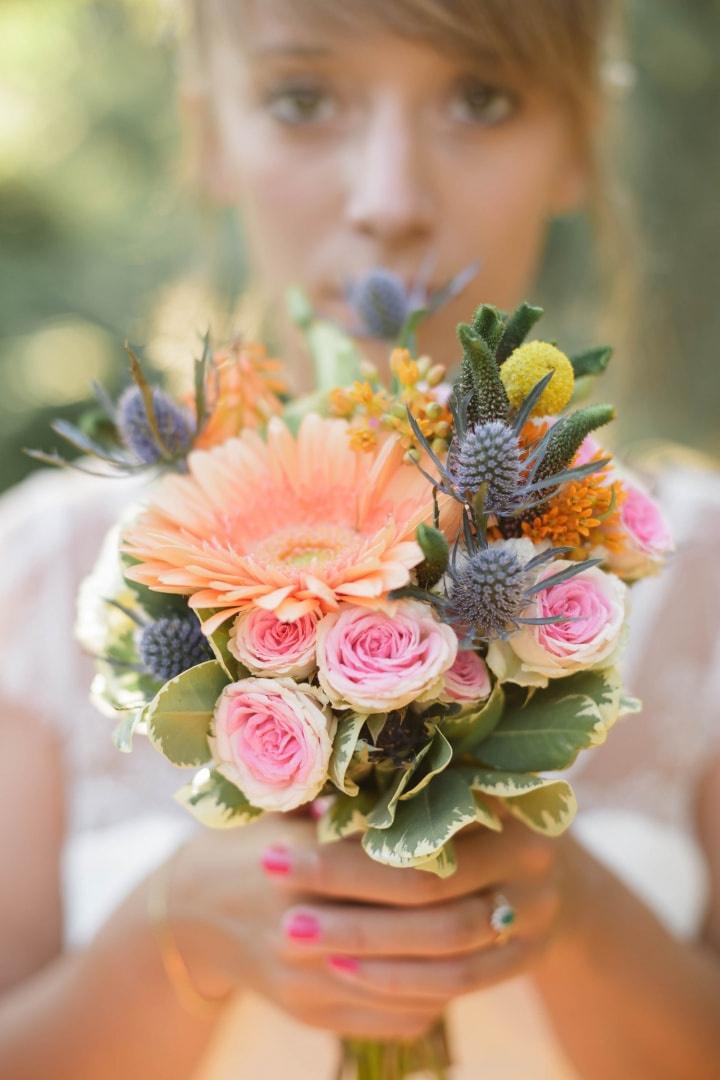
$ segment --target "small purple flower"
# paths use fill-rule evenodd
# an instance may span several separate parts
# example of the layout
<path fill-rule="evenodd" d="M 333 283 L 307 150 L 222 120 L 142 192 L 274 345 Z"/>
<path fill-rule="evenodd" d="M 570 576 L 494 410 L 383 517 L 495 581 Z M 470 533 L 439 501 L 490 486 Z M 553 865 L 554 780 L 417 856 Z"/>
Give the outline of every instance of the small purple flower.
<path fill-rule="evenodd" d="M 172 458 L 179 458 L 186 454 L 191 447 L 194 433 L 192 420 L 187 410 L 177 404 L 163 391 L 157 388 L 152 389 L 153 406 L 162 445 L 158 444 L 150 425 L 142 393 L 138 386 L 131 385 L 123 393 L 118 401 L 116 409 L 116 424 L 123 443 L 141 462 L 147 465 L 155 464 L 168 455 Z"/>

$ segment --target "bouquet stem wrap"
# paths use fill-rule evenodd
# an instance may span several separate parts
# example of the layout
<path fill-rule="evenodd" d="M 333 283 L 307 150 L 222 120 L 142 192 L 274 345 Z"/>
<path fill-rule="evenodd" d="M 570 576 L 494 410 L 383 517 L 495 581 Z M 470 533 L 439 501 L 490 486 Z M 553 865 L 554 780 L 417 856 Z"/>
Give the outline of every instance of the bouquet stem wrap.
<path fill-rule="evenodd" d="M 445 1021 L 441 1019 L 427 1034 L 418 1039 L 407 1042 L 385 1042 L 349 1039 L 343 1040 L 341 1044 L 341 1059 L 336 1080 L 400 1080 L 419 1075 L 437 1080 L 449 1080 L 450 1074 L 451 1057 Z"/>

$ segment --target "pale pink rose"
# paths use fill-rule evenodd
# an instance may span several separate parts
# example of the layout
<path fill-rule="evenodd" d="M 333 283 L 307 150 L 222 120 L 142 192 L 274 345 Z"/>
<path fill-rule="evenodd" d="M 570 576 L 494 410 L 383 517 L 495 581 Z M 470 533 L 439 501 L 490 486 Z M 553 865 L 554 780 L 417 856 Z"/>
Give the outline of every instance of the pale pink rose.
<path fill-rule="evenodd" d="M 477 702 L 488 697 L 491 690 L 491 683 L 487 667 L 484 660 L 473 650 L 463 649 L 458 651 L 456 659 L 451 668 L 446 672 L 442 698 L 460 703 L 464 705 Z"/>
<path fill-rule="evenodd" d="M 588 463 L 600 453 L 604 458 L 609 456 L 604 449 L 593 436 L 587 435 L 581 444 L 572 462 L 572 467 L 579 467 Z"/>
<path fill-rule="evenodd" d="M 626 495 L 621 507 L 621 521 L 626 534 L 627 544 L 621 551 L 609 552 L 608 563 L 613 571 L 629 581 L 656 572 L 673 549 L 673 539 L 668 525 L 657 503 L 639 487 L 622 480 Z"/>
<path fill-rule="evenodd" d="M 595 566 L 573 577 L 538 593 L 530 613 L 534 617 L 567 616 L 567 621 L 538 626 L 523 626 L 506 643 L 521 663 L 520 669 L 545 678 L 563 677 L 582 670 L 608 666 L 612 663 L 619 648 L 626 616 L 627 586 L 613 574 L 607 573 Z M 575 564 L 564 560 L 556 560 L 540 576 L 549 577 Z"/>
<path fill-rule="evenodd" d="M 315 654 L 317 617 L 313 612 L 292 621 L 281 621 L 273 612 L 252 606 L 241 612 L 234 621 L 228 642 L 228 648 L 232 655 L 253 674 L 305 679 L 316 669 Z"/>
<path fill-rule="evenodd" d="M 350 707 L 361 713 L 385 712 L 402 707 L 416 700 L 430 701 L 440 695 L 443 685 L 443 675 L 454 663 L 457 652 L 457 638 L 452 628 L 436 619 L 428 606 L 414 601 L 399 602 L 394 614 L 349 605 L 322 618 L 317 631 L 318 645 L 317 654 L 319 679 L 332 704 L 339 708 Z"/>
<path fill-rule="evenodd" d="M 290 680 L 276 680 L 251 677 L 226 686 L 215 707 L 213 735 L 211 742 L 213 757 L 219 772 L 238 787 L 254 807 L 272 811 L 288 811 L 315 798 L 326 780 L 334 733 L 335 721 L 323 706 L 316 691 L 308 685 L 299 685 Z"/>

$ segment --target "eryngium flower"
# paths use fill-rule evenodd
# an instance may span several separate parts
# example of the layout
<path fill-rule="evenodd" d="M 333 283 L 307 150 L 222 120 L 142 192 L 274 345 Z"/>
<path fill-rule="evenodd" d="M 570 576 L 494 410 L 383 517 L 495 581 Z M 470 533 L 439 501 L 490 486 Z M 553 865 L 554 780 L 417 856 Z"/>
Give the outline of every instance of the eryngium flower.
<path fill-rule="evenodd" d="M 212 658 L 212 651 L 202 632 L 197 618 L 193 615 L 160 618 L 142 628 L 138 635 L 137 645 L 140 660 L 147 673 L 162 682 L 166 682 L 192 667 Z"/>
<path fill-rule="evenodd" d="M 478 492 L 483 484 L 488 484 L 483 508 L 489 513 L 509 514 L 520 501 L 519 490 L 522 484 L 521 452 L 518 437 L 508 425 L 501 421 L 497 420 L 476 425 L 469 430 L 457 447 L 456 452 L 450 454 L 448 466 L 453 482 L 464 496 L 471 498 Z"/>
<path fill-rule="evenodd" d="M 453 621 L 472 626 L 478 638 L 503 638 L 518 627 L 520 617 L 530 601 L 525 591 L 533 579 L 512 543 L 501 543 L 480 550 L 471 555 L 462 566 L 452 571 L 448 600 L 448 605 Z"/>
<path fill-rule="evenodd" d="M 353 287 L 351 295 L 352 301 L 365 329 L 371 336 L 385 340 L 392 340 L 398 336 L 404 325 L 410 310 L 410 300 L 403 281 L 399 276 L 387 270 L 380 268 L 370 272 Z"/>
<path fill-rule="evenodd" d="M 132 385 L 125 390 L 118 401 L 116 411 L 116 424 L 124 445 L 144 464 L 153 465 L 168 455 L 173 458 L 182 456 L 190 449 L 193 439 L 193 426 L 189 413 L 160 389 L 154 388 L 152 392 L 153 407 L 162 444 L 160 447 L 152 431 L 141 390 L 138 386 Z"/>

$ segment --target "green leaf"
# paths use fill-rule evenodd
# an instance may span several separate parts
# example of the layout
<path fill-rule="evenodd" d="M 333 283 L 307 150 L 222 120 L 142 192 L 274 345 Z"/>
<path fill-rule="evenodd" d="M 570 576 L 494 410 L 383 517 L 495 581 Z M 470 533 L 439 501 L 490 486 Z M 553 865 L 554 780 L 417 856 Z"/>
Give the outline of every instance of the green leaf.
<path fill-rule="evenodd" d="M 341 794 L 334 798 L 331 805 L 318 822 L 318 838 L 321 843 L 333 842 L 365 831 L 367 827 L 367 818 L 377 799 L 377 793 L 368 789 L 361 789 L 357 796 Z"/>
<path fill-rule="evenodd" d="M 402 327 L 397 337 L 396 346 L 400 348 L 406 348 L 414 355 L 417 351 L 417 330 L 421 323 L 431 313 L 428 308 L 423 307 L 414 310 L 410 313 Z"/>
<path fill-rule="evenodd" d="M 416 864 L 415 869 L 430 872 L 443 879 L 451 876 L 457 871 L 457 859 L 453 842 L 449 841 L 438 853 L 426 861 Z"/>
<path fill-rule="evenodd" d="M 362 840 L 363 848 L 370 857 L 384 864 L 401 868 L 417 866 L 433 859 L 456 833 L 465 826 L 477 820 L 477 809 L 474 795 L 466 781 L 455 770 L 446 770 L 439 775 L 413 799 L 399 804 L 392 825 L 385 829 L 369 828 Z"/>
<path fill-rule="evenodd" d="M 228 680 L 221 666 L 214 660 L 194 666 L 164 685 L 144 712 L 149 737 L 154 745 L 175 765 L 181 767 L 201 765 L 208 761 L 211 755 L 208 740 L 214 707 L 217 700 Z"/>
<path fill-rule="evenodd" d="M 446 718 L 441 724 L 442 731 L 454 744 L 456 756 L 471 753 L 477 745 L 489 736 L 497 726 L 503 714 L 505 699 L 505 694 L 501 684 L 497 683 L 486 701 L 481 708 L 468 711 L 456 716 Z"/>
<path fill-rule="evenodd" d="M 388 716 L 384 713 L 367 715 L 365 718 L 368 730 L 375 744 L 377 745 L 377 741 L 381 733 L 387 722 Z"/>
<path fill-rule="evenodd" d="M 352 712 L 343 714 L 338 721 L 336 733 L 333 742 L 333 748 L 328 769 L 329 778 L 340 791 L 350 796 L 356 796 L 359 789 L 357 783 L 347 777 L 347 770 L 354 754 L 360 733 L 365 722 L 366 717 Z"/>
<path fill-rule="evenodd" d="M 211 634 L 206 636 L 216 661 L 220 664 L 229 681 L 233 682 L 249 676 L 250 672 L 242 665 L 236 659 L 229 650 L 228 646 L 232 625 L 232 618 L 224 622 Z M 202 625 L 215 613 L 217 609 L 202 609 L 195 612 Z"/>
<path fill-rule="evenodd" d="M 576 378 L 581 378 L 600 375 L 604 372 L 611 358 L 613 350 L 610 346 L 598 346 L 575 355 L 570 358 L 574 373 Z"/>
<path fill-rule="evenodd" d="M 619 714 L 620 696 L 620 680 L 614 668 L 603 671 L 591 671 L 552 681 L 548 687 L 537 691 L 522 708 L 506 713 L 490 736 L 476 749 L 476 755 L 484 764 L 512 772 L 539 772 L 566 768 L 573 762 L 581 749 L 602 743 Z"/>
<path fill-rule="evenodd" d="M 502 798 L 503 803 L 513 815 L 535 831 L 550 837 L 558 836 L 566 830 L 573 821 L 577 811 L 576 797 L 570 784 L 563 780 L 545 782 L 534 790 L 518 795 Z"/>
<path fill-rule="evenodd" d="M 476 821 L 493 831 L 501 832 L 503 827 L 501 819 L 496 813 L 476 791 L 473 792 L 476 808 Z"/>
<path fill-rule="evenodd" d="M 372 811 L 368 816 L 368 823 L 374 828 L 382 830 L 390 827 L 394 820 L 398 801 L 410 782 L 418 763 L 428 752 L 430 747 L 429 743 L 421 749 L 414 762 L 406 767 L 398 767 L 391 777 L 388 785 L 378 799 Z"/>
<path fill-rule="evenodd" d="M 187 810 L 203 825 L 214 828 L 229 828 L 246 824 L 262 815 L 264 811 L 252 806 L 240 790 L 216 770 L 203 770 L 192 783 L 183 786 L 175 794 L 174 799 Z"/>
<path fill-rule="evenodd" d="M 531 773 L 510 772 L 504 770 L 484 769 L 480 767 L 466 766 L 459 766 L 459 770 L 474 790 L 498 797 L 522 795 L 542 786 L 556 781 L 550 781 Z"/>
<path fill-rule="evenodd" d="M 497 362 L 500 366 L 525 339 L 530 330 L 542 316 L 544 312 L 543 308 L 531 305 L 524 301 L 508 316 L 502 336 L 497 346 L 495 354 Z"/>
<path fill-rule="evenodd" d="M 398 799 L 406 801 L 413 798 L 429 784 L 432 779 L 443 771 L 450 763 L 453 757 L 453 750 L 450 744 L 440 730 L 437 728 L 420 765 L 414 770 L 412 786 L 407 786 Z"/>
<path fill-rule="evenodd" d="M 116 749 L 123 753 L 130 753 L 132 750 L 132 744 L 133 736 L 142 715 L 142 709 L 127 711 L 118 722 L 112 734 L 112 742 Z"/>
<path fill-rule="evenodd" d="M 449 557 L 449 547 L 446 537 L 441 531 L 421 522 L 416 531 L 416 538 L 425 558 L 423 562 L 415 568 L 418 584 L 422 589 L 431 589 L 440 579 L 447 569 Z"/>

